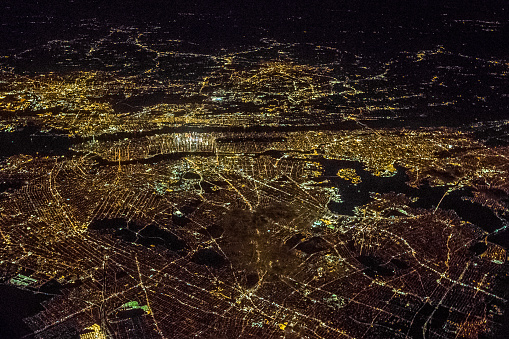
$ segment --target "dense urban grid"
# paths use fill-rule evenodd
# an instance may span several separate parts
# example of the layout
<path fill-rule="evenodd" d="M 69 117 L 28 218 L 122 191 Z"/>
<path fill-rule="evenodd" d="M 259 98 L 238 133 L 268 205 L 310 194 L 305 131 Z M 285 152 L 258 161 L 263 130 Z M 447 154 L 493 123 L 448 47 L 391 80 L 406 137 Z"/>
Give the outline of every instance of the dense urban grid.
<path fill-rule="evenodd" d="M 468 105 L 483 108 L 507 83 L 509 64 L 505 60 L 474 58 L 452 52 L 443 47 L 404 53 L 376 66 L 358 55 L 330 47 L 263 40 L 259 45 L 214 53 L 198 53 L 184 41 L 168 39 L 158 28 L 115 27 L 95 41 L 54 40 L 2 58 L 0 68 L 0 277 L 5 284 L 46 297 L 39 311 L 23 319 L 30 331 L 25 338 L 473 338 L 494 335 L 502 326 L 509 279 L 506 254 L 509 199 L 509 148 L 505 142 L 508 121 L 469 122 L 462 128 L 411 125 L 426 114 L 448 115 L 451 109 Z M 461 83 L 476 77 L 472 70 L 482 69 L 492 88 L 474 87 L 471 93 L 463 93 Z M 29 69 L 41 53 L 64 71 Z M 419 84 L 404 76 L 409 68 L 421 70 Z M 94 28 L 94 21 L 81 24 Z"/>

